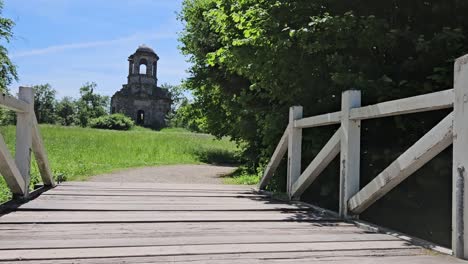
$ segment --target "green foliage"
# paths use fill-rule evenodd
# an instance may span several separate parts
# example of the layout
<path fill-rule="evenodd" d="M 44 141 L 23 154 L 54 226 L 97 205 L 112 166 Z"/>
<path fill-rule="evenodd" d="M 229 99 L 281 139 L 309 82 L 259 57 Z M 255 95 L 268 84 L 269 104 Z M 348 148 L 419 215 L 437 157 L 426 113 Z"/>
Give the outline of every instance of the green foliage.
<path fill-rule="evenodd" d="M 224 0 L 185 0 L 179 16 L 186 26 L 180 37 L 183 53 L 188 55 L 193 65 L 190 71 L 192 76 L 183 84 L 194 93 L 195 101 L 190 105 L 197 111 L 186 111 L 185 120 L 203 120 L 203 129 L 219 137 L 228 136 L 239 142 L 245 142 L 244 157 L 251 161 L 249 166 L 254 172 L 256 167 L 265 165 L 287 124 L 289 106 L 303 104 L 306 117 L 340 109 L 340 95 L 342 91 L 355 88 L 363 91 L 363 104 L 366 104 L 452 88 L 453 59 L 467 52 L 468 21 L 465 17 L 468 7 L 468 2 L 456 0 L 403 1 L 382 1 L 356 0 L 350 1 L 326 0 L 279 0 L 275 1 L 257 0 L 228 1 Z M 328 131 L 314 130 L 306 135 L 304 145 L 308 150 L 307 160 L 322 147 L 318 143 L 329 137 Z M 427 120 L 417 120 L 409 124 L 398 124 L 398 119 L 388 122 L 380 121 L 380 125 L 386 127 L 398 127 L 404 130 L 414 129 L 421 131 L 427 129 Z M 398 138 L 400 146 L 406 140 Z"/>
<path fill-rule="evenodd" d="M 59 124 L 65 126 L 70 126 L 74 124 L 77 111 L 76 102 L 70 97 L 65 97 L 57 103 L 56 108 L 57 124 Z"/>
<path fill-rule="evenodd" d="M 52 124 L 56 123 L 56 105 L 57 103 L 55 98 L 56 94 L 56 90 L 53 89 L 49 83 L 44 85 L 36 85 L 32 87 L 34 90 L 34 109 L 38 122 L 42 124 L 43 123 Z"/>
<path fill-rule="evenodd" d="M 7 49 L 2 45 L 0 45 L 0 92 L 7 92 L 7 86 L 14 80 L 18 80 L 16 68 L 9 58 Z M 3 9 L 3 1 L 0 0 L 0 41 L 9 42 L 13 35 L 12 30 L 15 24 L 11 19 L 1 17 Z"/>
<path fill-rule="evenodd" d="M 88 128 L 55 126 L 51 125 L 41 125 L 40 127 L 53 173 L 57 177 L 69 180 L 86 180 L 90 176 L 102 173 L 106 173 L 120 169 L 149 166 L 181 164 L 198 164 L 205 163 L 200 158 L 214 155 L 211 153 L 232 153 L 231 157 L 237 150 L 236 145 L 225 139 L 217 140 L 211 135 L 190 133 L 186 131 L 179 132 L 169 129 L 157 132 L 148 129 L 140 130 L 121 131 L 101 130 Z M 12 126 L 0 127 L 0 132 L 3 136 L 10 150 L 14 150 L 16 128 Z M 2 177 L 0 177 L 0 203 L 10 197 Z M 32 184 L 38 183 L 40 178 L 37 166 L 33 161 L 32 172 Z"/>
<path fill-rule="evenodd" d="M 170 127 L 178 127 L 187 129 L 191 131 L 198 132 L 206 132 L 204 125 L 205 119 L 199 107 L 198 109 L 194 104 L 190 103 L 188 99 L 183 99 L 180 104 L 178 108 L 172 114 L 170 120 Z"/>
<path fill-rule="evenodd" d="M 92 128 L 106 129 L 115 130 L 129 130 L 134 126 L 134 122 L 128 117 L 122 114 L 111 114 L 113 115 L 100 116 L 102 117 L 95 118 L 90 120 L 89 125 Z"/>
<path fill-rule="evenodd" d="M 261 174 L 257 174 L 251 173 L 251 171 L 247 168 L 243 167 L 239 167 L 239 168 L 230 175 L 229 175 L 224 179 L 224 183 L 226 184 L 245 185 L 254 185 L 258 184 L 261 177 Z"/>
<path fill-rule="evenodd" d="M 77 109 L 77 121 L 80 126 L 86 127 L 91 119 L 97 118 L 108 114 L 109 102 L 109 97 L 100 95 L 93 92 L 97 88 L 97 83 L 87 83 L 82 87 L 80 89 L 80 98 L 76 101 Z"/>

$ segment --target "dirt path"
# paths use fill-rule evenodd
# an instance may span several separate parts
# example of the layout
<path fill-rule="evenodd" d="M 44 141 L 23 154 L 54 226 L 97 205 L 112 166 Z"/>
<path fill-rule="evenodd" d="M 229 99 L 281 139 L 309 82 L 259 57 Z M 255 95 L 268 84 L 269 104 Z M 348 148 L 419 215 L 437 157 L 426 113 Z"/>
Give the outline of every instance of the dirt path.
<path fill-rule="evenodd" d="M 94 176 L 88 181 L 101 182 L 140 182 L 163 183 L 174 183 L 197 184 L 223 184 L 222 176 L 226 175 L 232 172 L 237 168 L 233 167 L 208 165 L 172 165 L 170 166 L 146 167 L 142 168 L 128 169 L 107 174 Z"/>

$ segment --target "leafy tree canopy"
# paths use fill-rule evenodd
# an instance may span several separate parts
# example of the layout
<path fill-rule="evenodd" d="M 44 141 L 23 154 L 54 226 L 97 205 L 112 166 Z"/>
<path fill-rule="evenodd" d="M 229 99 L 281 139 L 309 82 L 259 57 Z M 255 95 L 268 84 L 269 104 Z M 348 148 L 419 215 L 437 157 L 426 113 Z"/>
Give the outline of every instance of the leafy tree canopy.
<path fill-rule="evenodd" d="M 8 52 L 6 48 L 1 43 L 0 46 L 0 91 L 6 91 L 9 84 L 14 80 L 18 79 L 16 68 L 14 64 L 13 64 L 8 56 Z M 15 24 L 11 19 L 6 18 L 2 17 L 3 4 L 3 0 L 0 0 L 0 43 L 8 42 L 14 36 L 12 30 Z"/>
<path fill-rule="evenodd" d="M 185 0 L 180 18 L 186 26 L 180 37 L 181 49 L 190 59 L 193 65 L 190 71 L 191 76 L 184 85 L 193 91 L 195 98 L 194 106 L 203 114 L 207 130 L 218 136 L 230 136 L 234 139 L 247 143 L 246 154 L 255 165 L 265 161 L 270 155 L 287 123 L 288 108 L 292 105 L 304 105 L 305 116 L 339 110 L 340 92 L 350 89 L 362 90 L 364 104 L 451 88 L 453 60 L 467 52 L 468 21 L 466 17 L 468 2 L 462 0 L 388 1 L 354 0 L 350 1 L 324 0 Z M 317 131 L 316 138 L 324 137 Z"/>

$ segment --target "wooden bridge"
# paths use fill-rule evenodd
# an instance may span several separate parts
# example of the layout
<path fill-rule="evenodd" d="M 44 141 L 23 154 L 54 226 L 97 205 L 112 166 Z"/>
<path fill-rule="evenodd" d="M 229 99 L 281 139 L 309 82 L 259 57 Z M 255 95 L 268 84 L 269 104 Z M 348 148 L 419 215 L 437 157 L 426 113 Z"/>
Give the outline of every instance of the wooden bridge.
<path fill-rule="evenodd" d="M 361 107 L 359 90 L 343 92 L 341 111 L 312 117 L 302 117 L 302 107 L 291 107 L 290 122 L 266 169 L 258 190 L 239 186 L 126 183 L 68 182 L 55 186 L 33 110 L 33 90 L 21 87 L 18 99 L 4 95 L 0 100 L 0 104 L 18 113 L 16 150 L 14 160 L 0 136 L 0 171 L 16 199 L 2 206 L 5 213 L 0 218 L 0 262 L 51 263 L 315 263 L 466 263 L 451 256 L 468 259 L 468 217 L 468 183 L 467 179 L 468 157 L 468 55 L 457 60 L 455 64 L 455 85 L 454 89 Z M 443 150 L 453 143 L 453 211 L 452 238 L 452 249 L 445 249 L 427 242 L 358 221 L 358 215 Z M 442 109 L 453 108 L 452 112 L 360 191 L 359 185 L 360 120 Z M 335 213 L 296 201 L 304 191 L 340 152 L 340 212 Z M 341 126 L 306 169 L 301 169 L 301 142 L 303 129 L 339 123 Z M 264 190 L 286 152 L 288 165 L 287 178 L 288 202 L 277 201 Z M 44 185 L 42 189 L 29 193 L 31 149 L 37 159 Z"/>

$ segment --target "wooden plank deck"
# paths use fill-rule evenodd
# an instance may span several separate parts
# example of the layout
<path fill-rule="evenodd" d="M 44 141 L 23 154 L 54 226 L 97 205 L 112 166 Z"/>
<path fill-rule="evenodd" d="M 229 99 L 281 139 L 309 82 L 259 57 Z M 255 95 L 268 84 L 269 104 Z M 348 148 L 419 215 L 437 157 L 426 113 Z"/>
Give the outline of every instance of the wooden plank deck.
<path fill-rule="evenodd" d="M 349 223 L 341 222 L 333 216 L 306 206 L 281 203 L 271 200 L 266 195 L 258 195 L 247 187 L 215 185 L 145 184 L 131 184 L 88 182 L 68 182 L 44 193 L 40 197 L 21 206 L 15 211 L 0 217 L 0 263 L 18 262 L 25 263 L 241 263 L 423 263 L 466 263 L 454 258 L 432 252 L 389 235 L 368 232 Z"/>

